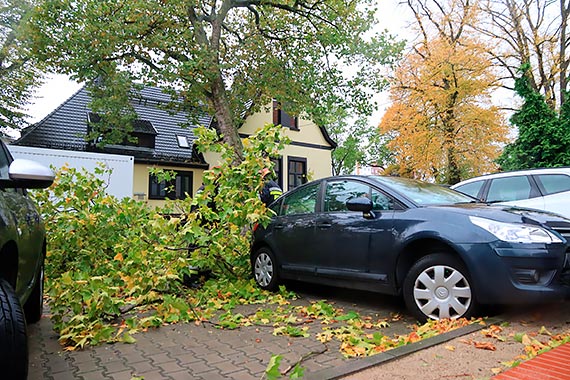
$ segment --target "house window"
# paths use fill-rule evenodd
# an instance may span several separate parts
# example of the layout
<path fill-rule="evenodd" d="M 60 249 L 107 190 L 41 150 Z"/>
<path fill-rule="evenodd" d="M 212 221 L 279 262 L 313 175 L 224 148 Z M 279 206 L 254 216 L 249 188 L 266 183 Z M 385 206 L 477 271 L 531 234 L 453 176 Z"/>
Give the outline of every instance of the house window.
<path fill-rule="evenodd" d="M 289 128 L 293 130 L 299 130 L 298 123 L 298 117 L 293 117 L 283 110 L 281 104 L 275 100 L 273 103 L 273 124 L 278 125 Z"/>
<path fill-rule="evenodd" d="M 182 148 L 190 148 L 190 145 L 186 136 L 176 135 L 178 146 Z"/>
<path fill-rule="evenodd" d="M 306 158 L 294 157 L 288 157 L 288 190 L 292 189 L 299 186 L 307 181 L 307 162 Z"/>
<path fill-rule="evenodd" d="M 176 176 L 173 180 L 168 182 L 164 181 L 158 181 L 157 177 L 152 174 L 149 175 L 149 199 L 185 199 L 187 195 L 186 194 L 192 195 L 193 183 L 193 172 L 189 171 L 176 171 Z"/>

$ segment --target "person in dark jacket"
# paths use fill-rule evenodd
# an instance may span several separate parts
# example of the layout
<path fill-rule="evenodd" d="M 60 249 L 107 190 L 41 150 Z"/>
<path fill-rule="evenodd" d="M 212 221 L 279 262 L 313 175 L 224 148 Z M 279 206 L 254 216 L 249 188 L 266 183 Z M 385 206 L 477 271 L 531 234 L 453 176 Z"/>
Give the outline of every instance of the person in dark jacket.
<path fill-rule="evenodd" d="M 261 201 L 267 206 L 279 197 L 283 192 L 279 185 L 275 181 L 271 179 L 267 179 L 261 191 L 260 196 Z"/>
<path fill-rule="evenodd" d="M 269 168 L 265 168 L 260 171 L 261 176 L 264 181 L 264 185 L 260 192 L 259 196 L 261 201 L 267 206 L 279 197 L 283 192 L 281 188 L 271 177 L 273 172 Z"/>

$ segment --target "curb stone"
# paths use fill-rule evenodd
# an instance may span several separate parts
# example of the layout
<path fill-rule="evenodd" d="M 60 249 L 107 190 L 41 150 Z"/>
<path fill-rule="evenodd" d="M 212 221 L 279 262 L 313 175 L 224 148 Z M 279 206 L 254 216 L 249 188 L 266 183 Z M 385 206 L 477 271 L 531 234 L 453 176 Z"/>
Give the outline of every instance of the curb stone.
<path fill-rule="evenodd" d="M 426 339 L 410 344 L 402 346 L 371 356 L 354 360 L 346 364 L 332 368 L 329 368 L 312 373 L 306 373 L 303 380 L 328 380 L 339 379 L 371 367 L 379 365 L 427 348 L 441 344 L 456 338 L 462 336 L 481 330 L 490 325 L 500 323 L 503 319 L 499 317 L 484 319 L 485 325 L 477 323 L 463 327 Z"/>

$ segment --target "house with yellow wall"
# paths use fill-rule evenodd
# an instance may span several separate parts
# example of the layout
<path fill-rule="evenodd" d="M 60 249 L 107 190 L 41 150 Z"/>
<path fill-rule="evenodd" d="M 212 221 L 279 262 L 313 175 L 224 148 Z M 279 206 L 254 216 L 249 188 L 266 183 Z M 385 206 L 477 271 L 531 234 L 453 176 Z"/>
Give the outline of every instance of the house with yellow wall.
<path fill-rule="evenodd" d="M 146 87 L 132 96 L 131 103 L 138 117 L 133 123 L 132 137 L 136 137 L 136 143 L 127 140 L 120 144 L 98 147 L 95 141 L 88 141 L 87 137 L 90 131 L 90 123 L 97 121 L 98 116 L 89 110 L 90 96 L 87 89 L 83 87 L 42 120 L 23 130 L 20 138 L 13 145 L 64 151 L 69 157 L 69 152 L 81 152 L 82 156 L 93 154 L 105 154 L 129 156 L 133 158 L 132 195 L 135 199 L 147 201 L 150 205 L 158 205 L 168 199 L 182 199 L 188 194 L 193 195 L 201 185 L 203 172 L 218 162 L 219 157 L 213 152 L 199 153 L 194 147 L 195 136 L 193 130 L 199 126 L 211 127 L 213 120 L 210 115 L 191 115 L 183 111 L 173 113 L 164 107 L 172 100 L 157 87 Z M 329 176 L 332 172 L 332 151 L 336 146 L 324 128 L 303 117 L 291 117 L 274 102 L 272 106 L 246 118 L 239 131 L 241 137 L 247 137 L 266 124 L 271 123 L 282 125 L 285 134 L 291 141 L 282 151 L 280 157 L 274 160 L 277 180 L 284 190 L 289 190 L 309 180 Z M 176 178 L 170 185 L 160 181 L 150 172 L 153 167 L 177 172 Z M 69 165 L 74 166 L 72 153 Z"/>

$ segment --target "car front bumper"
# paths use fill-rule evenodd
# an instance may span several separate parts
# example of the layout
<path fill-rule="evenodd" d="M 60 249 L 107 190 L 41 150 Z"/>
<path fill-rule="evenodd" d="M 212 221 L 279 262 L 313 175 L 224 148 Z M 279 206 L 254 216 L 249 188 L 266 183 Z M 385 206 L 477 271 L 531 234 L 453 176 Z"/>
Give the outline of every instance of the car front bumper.
<path fill-rule="evenodd" d="M 513 245 L 481 243 L 461 246 L 465 251 L 464 259 L 470 272 L 472 282 L 478 302 L 485 304 L 517 304 L 546 302 L 570 298 L 570 257 L 566 250 L 565 244 L 519 244 Z"/>

